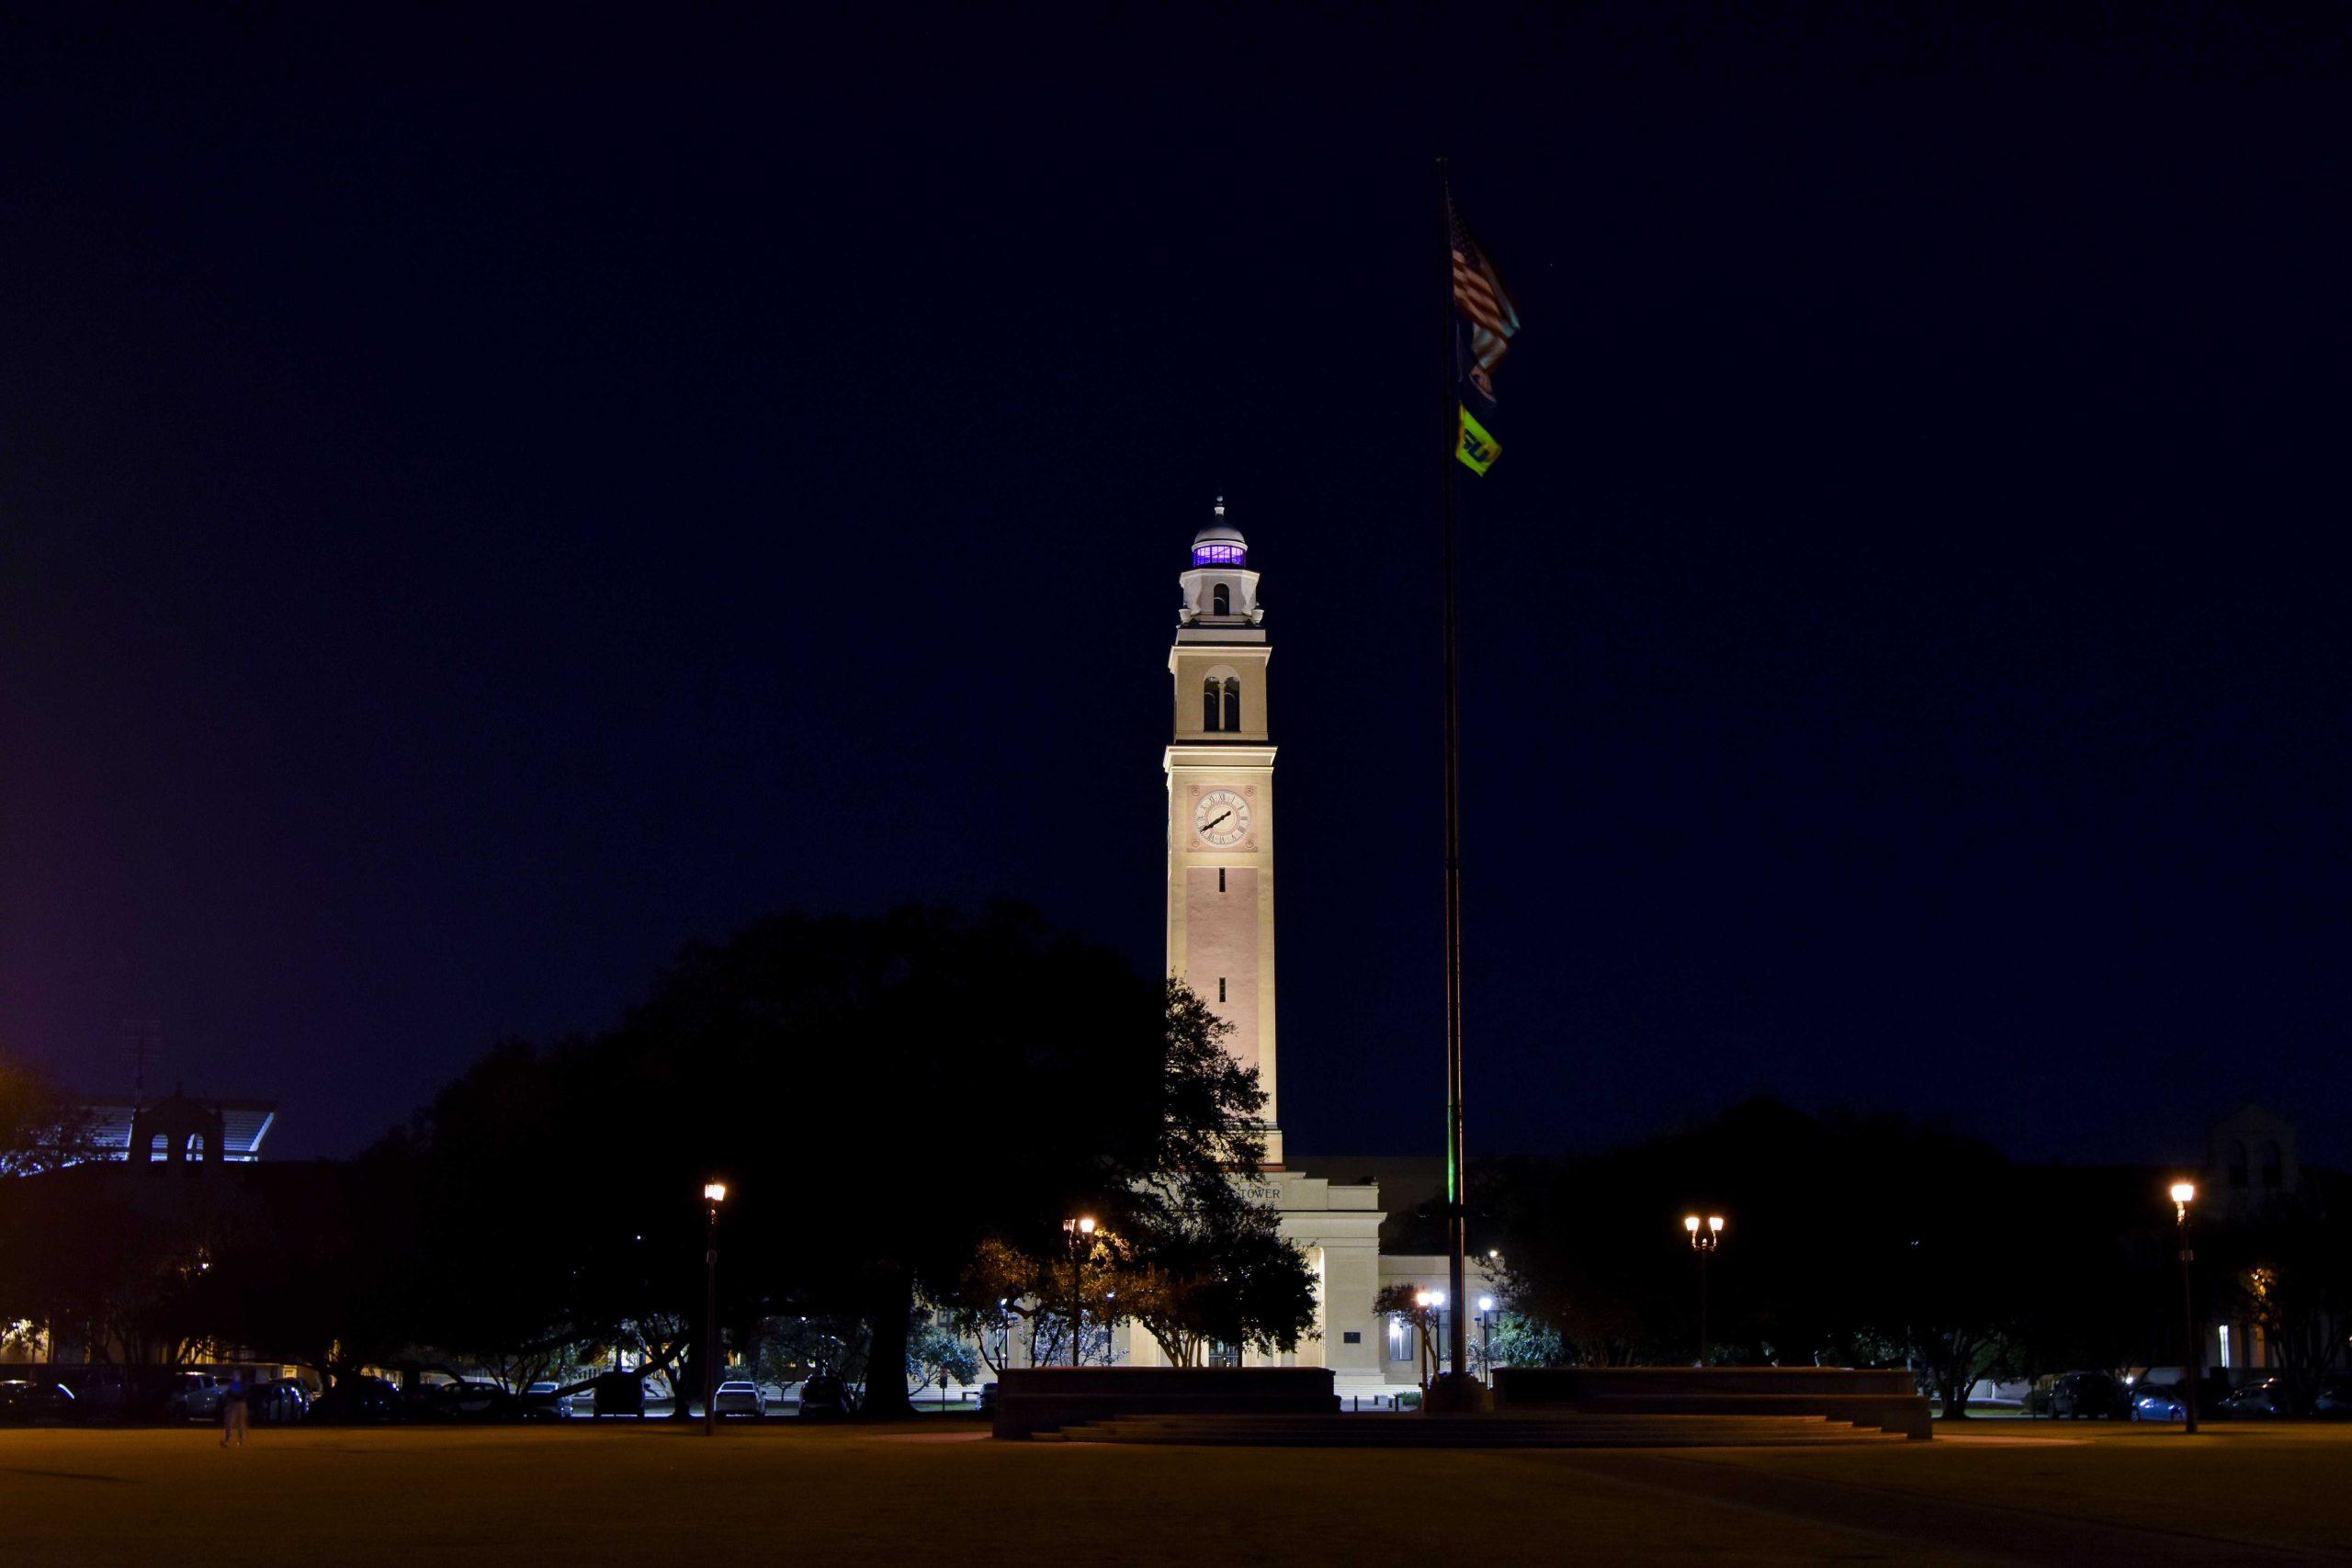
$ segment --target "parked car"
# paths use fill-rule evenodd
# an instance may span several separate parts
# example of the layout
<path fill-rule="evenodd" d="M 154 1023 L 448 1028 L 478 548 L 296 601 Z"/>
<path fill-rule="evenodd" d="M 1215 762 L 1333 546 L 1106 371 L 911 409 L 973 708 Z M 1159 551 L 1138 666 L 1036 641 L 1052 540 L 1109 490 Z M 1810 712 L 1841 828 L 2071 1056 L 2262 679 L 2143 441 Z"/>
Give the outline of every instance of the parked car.
<path fill-rule="evenodd" d="M 2133 1392 L 2131 1417 L 2134 1421 L 2155 1422 L 2185 1422 L 2187 1411 L 2183 1392 L 2179 1384 L 2158 1384 L 2143 1382 Z"/>
<path fill-rule="evenodd" d="M 77 1418 L 76 1397 L 63 1386 L 45 1380 L 11 1379 L 0 1382 L 0 1424 L 28 1425 L 38 1421 L 65 1422 Z"/>
<path fill-rule="evenodd" d="M 400 1422 L 407 1412 L 399 1389 L 382 1379 L 355 1375 L 342 1378 L 311 1404 L 310 1417 L 317 1421 L 340 1424 L 374 1424 Z"/>
<path fill-rule="evenodd" d="M 999 1406 L 1001 1386 L 999 1381 L 991 1381 L 981 1385 L 978 1397 L 978 1408 L 981 1414 L 992 1415 Z"/>
<path fill-rule="evenodd" d="M 2132 1413 L 2132 1401 L 2126 1387 L 2112 1375 L 2100 1371 L 2074 1371 L 2058 1376 L 2051 1388 L 2050 1413 L 2059 1418 L 2109 1417 L 2128 1418 Z"/>
<path fill-rule="evenodd" d="M 300 1422 L 310 1416 L 313 1401 L 309 1386 L 298 1379 L 269 1379 L 253 1384 L 248 1395 L 248 1420 L 254 1424 L 286 1425 Z"/>
<path fill-rule="evenodd" d="M 551 1381 L 539 1381 L 528 1384 L 521 1396 L 522 1416 L 526 1419 L 569 1419 L 572 1415 L 572 1394 L 558 1392 L 562 1385 Z"/>
<path fill-rule="evenodd" d="M 846 1392 L 840 1379 L 829 1374 L 817 1374 L 807 1379 L 801 1386 L 799 1414 L 803 1419 L 830 1419 L 845 1417 L 848 1413 Z"/>
<path fill-rule="evenodd" d="M 2291 1403 L 2288 1390 L 2279 1378 L 2271 1377 L 2237 1388 L 2221 1402 L 2218 1414 L 2229 1419 L 2263 1419 L 2291 1414 Z"/>
<path fill-rule="evenodd" d="M 484 1422 L 520 1419 L 523 1403 L 501 1385 L 487 1380 L 458 1379 L 421 1384 L 409 1400 L 413 1415 L 427 1420 Z"/>
<path fill-rule="evenodd" d="M 2330 1378 L 2322 1383 L 2313 1406 L 2313 1413 L 2320 1417 L 2340 1419 L 2352 1418 L 2352 1378 Z"/>
<path fill-rule="evenodd" d="M 716 1414 L 721 1416 L 744 1416 L 762 1417 L 766 1414 L 766 1396 L 754 1382 L 747 1381 L 728 1381 L 720 1383 L 716 1391 L 714 1404 Z"/>
<path fill-rule="evenodd" d="M 198 1420 L 209 1421 L 219 1417 L 227 1383 L 210 1372 L 189 1371 L 175 1373 L 171 1389 L 164 1403 L 163 1414 L 166 1419 L 181 1421 Z"/>
<path fill-rule="evenodd" d="M 109 1364 L 83 1364 L 53 1367 L 37 1375 L 37 1381 L 60 1386 L 73 1397 L 74 1418 L 83 1422 L 153 1419 L 162 1416 L 169 1393 L 168 1373 L 159 1368 Z"/>

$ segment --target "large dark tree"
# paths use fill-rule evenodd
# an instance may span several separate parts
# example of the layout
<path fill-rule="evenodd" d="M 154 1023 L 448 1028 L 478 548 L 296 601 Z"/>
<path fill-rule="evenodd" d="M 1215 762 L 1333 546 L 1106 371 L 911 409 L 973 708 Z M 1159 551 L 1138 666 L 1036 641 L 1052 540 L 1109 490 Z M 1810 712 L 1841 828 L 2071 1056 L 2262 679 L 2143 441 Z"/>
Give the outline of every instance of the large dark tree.
<path fill-rule="evenodd" d="M 1022 1325 L 1033 1360 L 1064 1350 L 1072 1311 L 1082 1302 L 1090 1337 L 1096 1322 L 1133 1321 L 1152 1336 L 1174 1366 L 1198 1366 L 1211 1347 L 1293 1350 L 1316 1316 L 1317 1284 L 1301 1252 L 1279 1235 L 1279 1213 L 1257 1172 L 1264 1163 L 1263 1092 L 1254 1068 L 1243 1068 L 1224 1047 L 1228 1027 L 1181 982 L 1170 980 L 1164 995 L 1154 1134 L 1107 1152 L 1091 1209 L 1099 1227 L 1083 1251 L 1066 1250 L 1060 1235 L 1028 1236 L 1028 1249 L 1001 1235 L 989 1237 L 961 1279 L 956 1321 L 985 1342 Z"/>
<path fill-rule="evenodd" d="M 1176 1366 L 1198 1365 L 1209 1346 L 1294 1350 L 1316 1315 L 1317 1282 L 1301 1252 L 1279 1235 L 1279 1213 L 1263 1184 L 1249 1176 L 1264 1163 L 1262 1114 L 1267 1097 L 1253 1068 L 1241 1067 L 1224 1046 L 1229 1028 L 1182 983 L 1170 980 L 1165 1000 L 1160 1127 L 1145 1169 L 1132 1171 L 1104 1203 L 1110 1224 L 1102 1239 L 1117 1314 L 1140 1324 Z"/>
<path fill-rule="evenodd" d="M 43 1073 L 0 1055 L 0 1177 L 23 1176 L 58 1168 L 88 1154 L 88 1114 L 62 1093 Z"/>
<path fill-rule="evenodd" d="M 2352 1317 L 2352 1190 L 2337 1173 L 2306 1169 L 2299 1190 L 2277 1195 L 2239 1220 L 2203 1227 L 2209 1239 L 2199 1251 L 2222 1311 L 2256 1325 L 2283 1385 L 2279 1404 L 2298 1415 L 2312 1411 L 2324 1382 L 2347 1366 L 2346 1326 Z"/>
<path fill-rule="evenodd" d="M 582 1342 L 617 1336 L 622 1317 L 611 1301 L 597 1301 L 583 1286 L 583 1269 L 598 1240 L 570 1189 L 586 1159 L 603 1160 L 589 1100 L 570 1092 L 571 1050 L 561 1048 L 544 1056 L 518 1043 L 492 1050 L 438 1096 L 409 1135 L 422 1154 L 417 1189 L 420 1269 L 413 1325 L 422 1346 L 449 1360 L 486 1370 L 520 1388 L 555 1368 Z"/>
<path fill-rule="evenodd" d="M 1688 1362 L 1697 1351 L 1698 1266 L 1678 1222 L 1688 1209 L 1725 1213 L 1730 1228 L 1709 1263 L 1712 1351 L 1716 1359 L 1757 1363 L 1910 1364 L 1958 1416 L 1977 1377 L 2127 1363 L 2146 1341 L 2141 1303 L 2150 1295 L 2132 1250 L 2148 1205 L 2134 1173 L 2011 1166 L 1984 1144 L 1890 1117 L 1818 1119 L 1759 1100 L 1703 1125 L 1589 1159 L 1504 1162 L 1474 1170 L 1473 1193 L 1486 1245 L 1501 1249 L 1511 1304 L 1560 1332 L 1564 1354 L 1582 1362 Z"/>
<path fill-rule="evenodd" d="M 424 1177 L 419 1152 L 406 1138 L 395 1138 L 349 1161 L 252 1166 L 236 1174 L 248 1194 L 250 1223 L 236 1229 L 208 1275 L 206 1311 L 209 1330 L 221 1345 L 255 1356 L 311 1365 L 332 1384 L 367 1367 L 395 1362 L 412 1351 L 425 1320 L 422 1203 Z"/>
<path fill-rule="evenodd" d="M 638 1277 L 667 1282 L 670 1300 L 697 1304 L 695 1196 L 706 1175 L 724 1175 L 732 1189 L 722 1229 L 722 1288 L 731 1302 L 851 1312 L 868 1323 L 871 1367 L 900 1368 L 918 1285 L 947 1293 L 986 1235 L 1041 1242 L 1074 1210 L 1124 1186 L 1164 1148 L 1167 1121 L 1162 993 L 1112 953 L 1052 931 L 1029 911 L 1006 907 L 976 918 L 914 907 L 875 919 L 783 917 L 758 923 L 725 942 L 691 949 L 616 1033 L 562 1056 L 567 1094 L 596 1111 L 580 1129 L 598 1156 L 568 1184 L 568 1196 L 600 1241 L 588 1250 L 602 1298 Z M 894 1377 L 868 1387 L 863 1413 L 878 1418 L 910 1413 L 904 1386 Z"/>

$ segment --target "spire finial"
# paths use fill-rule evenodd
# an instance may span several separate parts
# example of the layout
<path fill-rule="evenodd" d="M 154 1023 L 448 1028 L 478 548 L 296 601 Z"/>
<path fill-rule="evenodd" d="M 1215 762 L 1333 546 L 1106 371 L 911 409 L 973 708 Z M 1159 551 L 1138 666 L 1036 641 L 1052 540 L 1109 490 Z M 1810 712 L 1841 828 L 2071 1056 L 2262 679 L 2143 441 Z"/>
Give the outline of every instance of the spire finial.
<path fill-rule="evenodd" d="M 1225 502 L 1222 494 L 1217 496 L 1214 510 L 1216 515 L 1221 518 L 1225 513 Z"/>

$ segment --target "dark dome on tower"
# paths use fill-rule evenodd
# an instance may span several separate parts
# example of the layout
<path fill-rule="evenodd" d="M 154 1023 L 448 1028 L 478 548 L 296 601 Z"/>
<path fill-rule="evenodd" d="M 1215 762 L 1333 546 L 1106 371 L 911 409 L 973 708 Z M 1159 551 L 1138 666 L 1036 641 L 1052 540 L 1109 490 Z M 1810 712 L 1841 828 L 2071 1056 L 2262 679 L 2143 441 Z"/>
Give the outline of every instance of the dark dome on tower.
<path fill-rule="evenodd" d="M 1216 521 L 1195 535 L 1192 549 L 1192 564 L 1196 567 L 1212 566 L 1245 567 L 1247 545 L 1243 535 L 1224 519 L 1224 506 L 1221 498 L 1216 507 Z"/>

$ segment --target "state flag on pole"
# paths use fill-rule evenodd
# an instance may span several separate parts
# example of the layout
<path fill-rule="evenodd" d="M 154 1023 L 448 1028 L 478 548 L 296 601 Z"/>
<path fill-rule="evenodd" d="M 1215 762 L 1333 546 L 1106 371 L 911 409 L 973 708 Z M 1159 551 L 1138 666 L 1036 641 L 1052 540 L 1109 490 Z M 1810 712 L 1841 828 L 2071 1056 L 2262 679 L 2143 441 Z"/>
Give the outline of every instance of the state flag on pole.
<path fill-rule="evenodd" d="M 1483 422 L 1493 418 L 1496 402 L 1492 378 L 1520 324 L 1518 312 L 1493 265 L 1448 199 L 1447 212 L 1452 251 L 1453 297 L 1458 318 L 1455 330 L 1455 355 L 1460 416 L 1456 457 L 1465 466 L 1483 476 L 1501 450 Z"/>

